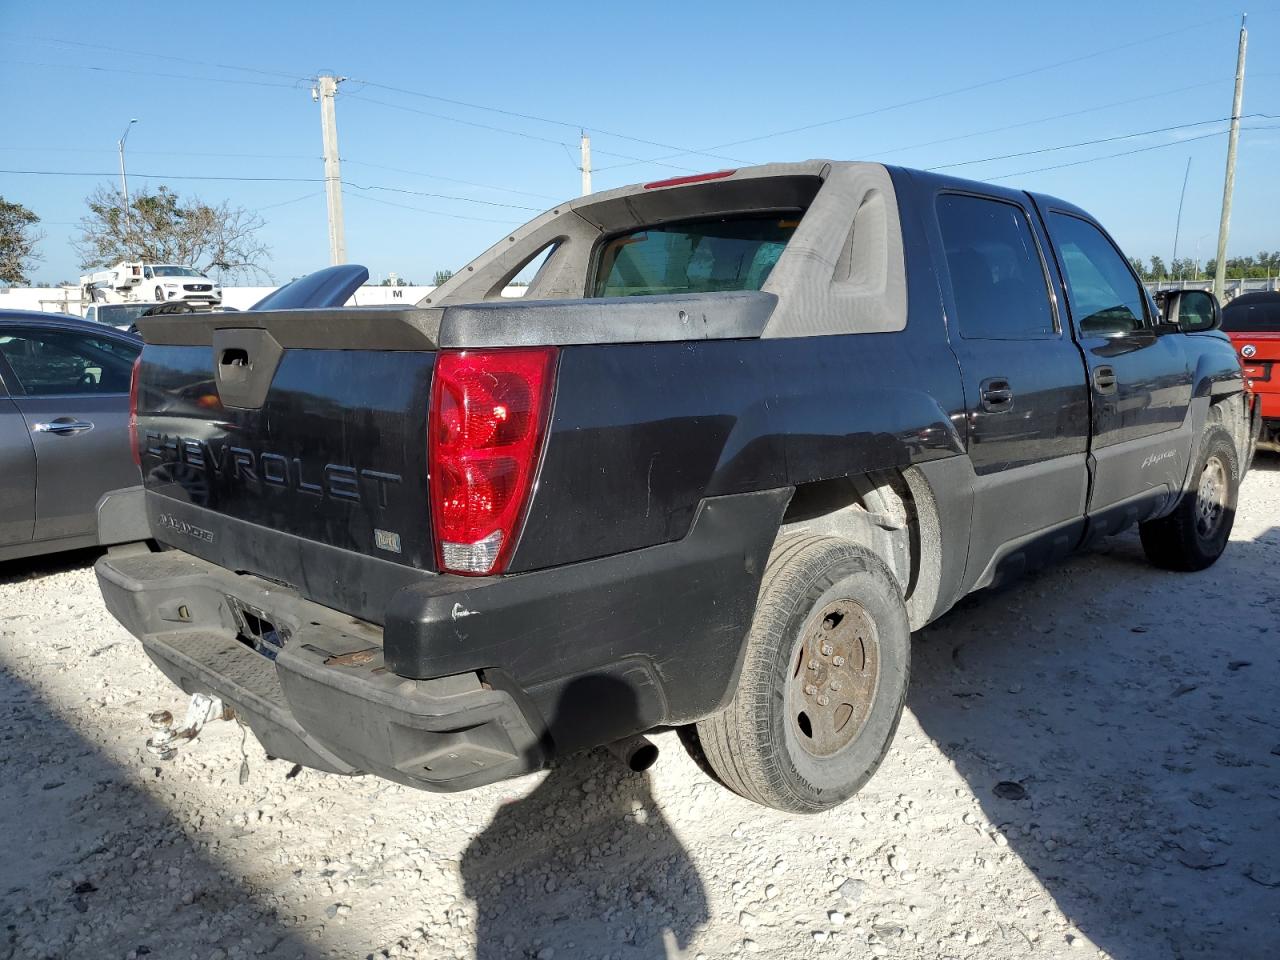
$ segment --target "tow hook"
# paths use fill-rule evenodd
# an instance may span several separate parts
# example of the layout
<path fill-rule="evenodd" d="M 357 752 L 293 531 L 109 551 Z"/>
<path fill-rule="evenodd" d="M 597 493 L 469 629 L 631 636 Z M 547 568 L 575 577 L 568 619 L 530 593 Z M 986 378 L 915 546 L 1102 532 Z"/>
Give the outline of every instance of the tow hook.
<path fill-rule="evenodd" d="M 146 749 L 162 760 L 170 760 L 175 755 L 179 744 L 196 738 L 206 723 L 220 719 L 227 719 L 228 713 L 221 700 L 201 693 L 194 693 L 191 698 L 182 726 L 175 729 L 172 714 L 166 710 L 157 711 L 149 715 L 148 719 L 155 733 L 146 742 Z"/>
<path fill-rule="evenodd" d="M 645 736 L 637 734 L 608 744 L 607 747 L 610 752 L 633 772 L 642 772 L 650 768 L 656 762 L 659 752 L 658 747 Z"/>

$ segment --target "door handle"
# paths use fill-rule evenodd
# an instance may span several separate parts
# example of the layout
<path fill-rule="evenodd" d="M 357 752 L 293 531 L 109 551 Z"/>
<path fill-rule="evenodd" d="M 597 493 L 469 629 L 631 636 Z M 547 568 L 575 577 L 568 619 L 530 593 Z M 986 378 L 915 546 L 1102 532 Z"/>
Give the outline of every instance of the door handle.
<path fill-rule="evenodd" d="M 980 397 L 983 410 L 995 413 L 1007 412 L 1013 408 L 1013 395 L 1008 379 L 1000 377 L 984 379 L 980 385 Z"/>
<path fill-rule="evenodd" d="M 1114 370 L 1110 365 L 1102 365 L 1095 368 L 1093 374 L 1093 383 L 1099 393 L 1108 394 L 1116 391 L 1117 382 Z"/>
<path fill-rule="evenodd" d="M 31 429 L 35 433 L 50 433 L 61 436 L 73 435 L 92 430 L 94 426 L 93 422 L 75 420 L 70 418 L 59 418 L 52 421 L 33 424 Z"/>

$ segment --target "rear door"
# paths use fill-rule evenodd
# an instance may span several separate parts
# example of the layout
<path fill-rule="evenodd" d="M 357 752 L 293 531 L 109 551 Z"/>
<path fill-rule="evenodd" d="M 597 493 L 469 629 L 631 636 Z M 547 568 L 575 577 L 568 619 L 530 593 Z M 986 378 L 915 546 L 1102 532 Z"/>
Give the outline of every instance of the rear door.
<path fill-rule="evenodd" d="M 1079 211 L 1050 207 L 1045 216 L 1064 284 L 1069 312 L 1088 365 L 1093 404 L 1091 453 L 1094 460 L 1094 479 L 1087 512 L 1101 533 L 1147 518 L 1184 480 L 1192 447 L 1190 410 L 1192 372 L 1181 334 L 1157 331 L 1155 312 L 1140 281 L 1112 239 L 1095 223 Z"/>
<path fill-rule="evenodd" d="M 935 197 L 935 211 L 949 285 L 945 284 L 949 335 L 963 372 L 969 456 L 977 477 L 967 580 L 979 587 L 1070 551 L 1078 542 L 1083 528 L 1087 484 L 1088 399 L 1082 355 L 1058 314 L 1056 290 L 1042 249 L 1044 242 L 1024 195 L 996 189 L 990 194 L 942 189 Z"/>
<path fill-rule="evenodd" d="M 35 455 L 34 541 L 93 535 L 96 531 L 96 503 L 103 493 L 140 482 L 128 444 L 128 396 L 132 363 L 140 348 L 131 341 L 102 335 L 96 331 L 31 325 L 0 329 L 0 349 L 8 368 L 6 378 L 17 386 L 12 401 L 19 412 Z"/>
<path fill-rule="evenodd" d="M 30 542 L 33 533 L 34 499 L 36 481 L 35 454 L 22 414 L 8 392 L 7 385 L 13 378 L 4 368 L 4 362 L 0 358 L 0 551 L 5 547 Z"/>

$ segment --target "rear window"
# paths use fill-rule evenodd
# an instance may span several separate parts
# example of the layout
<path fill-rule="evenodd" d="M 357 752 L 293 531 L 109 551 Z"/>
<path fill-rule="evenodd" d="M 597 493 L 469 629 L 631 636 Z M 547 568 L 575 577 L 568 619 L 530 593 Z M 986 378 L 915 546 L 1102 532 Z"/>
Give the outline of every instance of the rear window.
<path fill-rule="evenodd" d="M 1222 313 L 1222 330 L 1229 332 L 1280 332 L 1280 294 L 1273 297 L 1260 297 L 1256 299 L 1248 296 L 1240 298 L 1225 306 Z"/>
<path fill-rule="evenodd" d="M 718 217 L 642 228 L 607 240 L 601 251 L 591 295 L 598 297 L 613 297 L 760 290 L 798 225 L 801 214 L 797 211 L 739 217 Z"/>

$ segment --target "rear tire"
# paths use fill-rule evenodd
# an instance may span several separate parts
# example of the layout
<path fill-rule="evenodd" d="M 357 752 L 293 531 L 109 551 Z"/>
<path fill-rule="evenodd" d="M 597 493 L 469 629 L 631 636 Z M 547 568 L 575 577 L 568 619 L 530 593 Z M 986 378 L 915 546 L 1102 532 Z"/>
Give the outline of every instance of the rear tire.
<path fill-rule="evenodd" d="M 780 810 L 814 814 L 843 802 L 865 784 L 884 758 L 901 716 L 909 678 L 910 634 L 907 613 L 896 579 L 878 556 L 858 545 L 831 537 L 802 535 L 783 539 L 775 547 L 762 582 L 757 608 L 747 639 L 745 659 L 734 695 L 723 711 L 696 724 L 697 740 L 708 764 L 722 783 L 746 798 Z"/>
<path fill-rule="evenodd" d="M 165 302 L 165 298 L 161 287 L 157 286 L 154 291 L 155 300 L 159 302 Z"/>
<path fill-rule="evenodd" d="M 1139 525 L 1140 535 L 1145 554 L 1150 562 L 1165 569 L 1181 571 L 1199 571 L 1211 566 L 1225 550 L 1233 524 L 1240 479 L 1240 471 L 1236 448 L 1229 432 L 1219 424 L 1209 424 L 1204 434 L 1190 489 L 1185 492 L 1171 515 Z"/>

